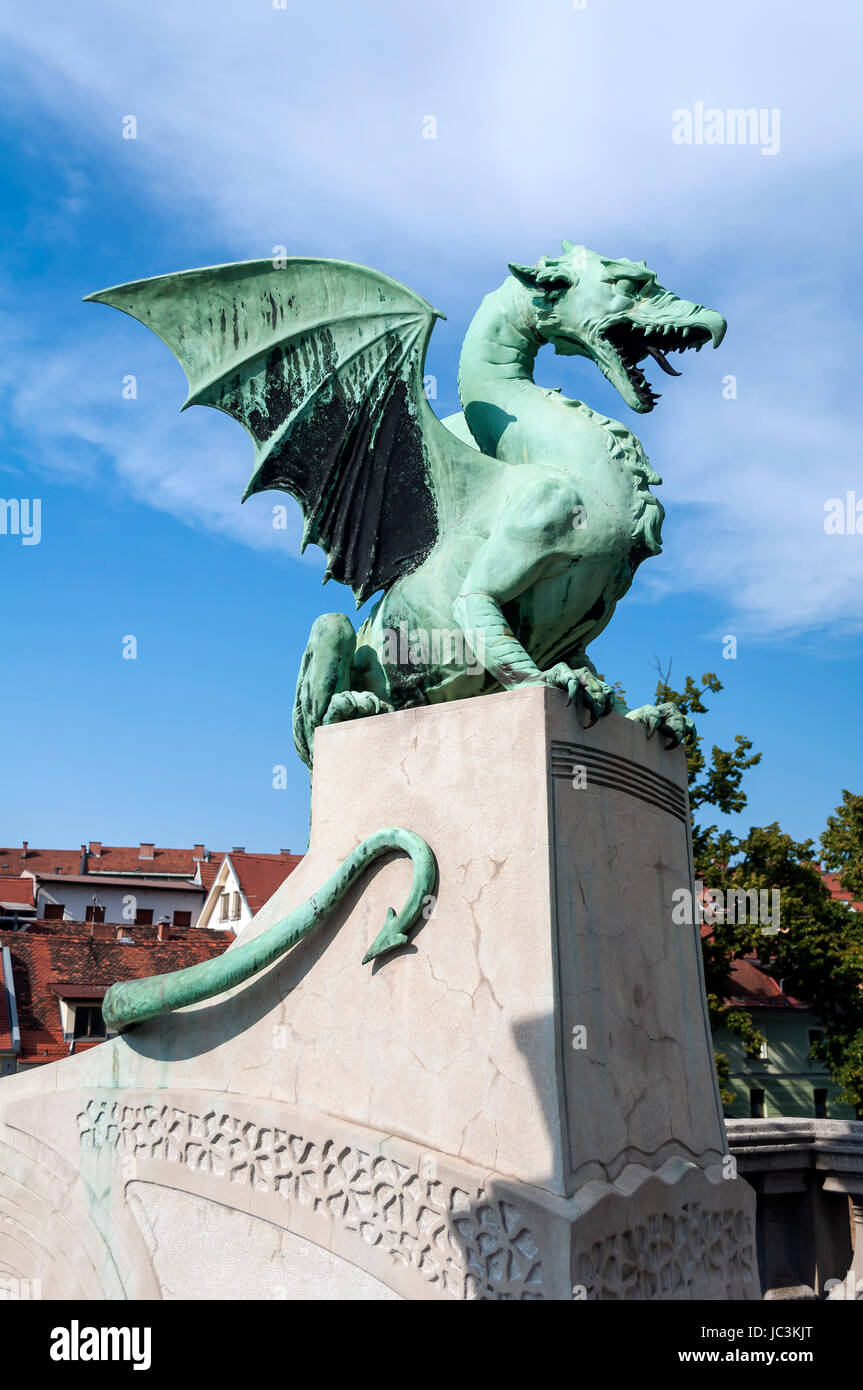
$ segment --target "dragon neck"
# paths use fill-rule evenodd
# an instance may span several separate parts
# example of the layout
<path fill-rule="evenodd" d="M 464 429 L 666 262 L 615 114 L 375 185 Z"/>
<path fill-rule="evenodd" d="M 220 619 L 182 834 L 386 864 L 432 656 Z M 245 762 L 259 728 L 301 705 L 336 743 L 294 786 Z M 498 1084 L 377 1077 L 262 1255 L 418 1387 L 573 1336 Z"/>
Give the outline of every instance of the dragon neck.
<path fill-rule="evenodd" d="M 483 300 L 466 334 L 459 362 L 459 395 L 468 427 L 481 452 L 508 463 L 528 463 L 538 458 L 547 463 L 577 463 L 582 476 L 599 460 L 621 467 L 630 477 L 632 513 L 626 587 L 631 580 L 631 573 L 647 554 L 659 554 L 663 508 L 650 491 L 650 485 L 662 483 L 660 477 L 651 467 L 638 439 L 621 423 L 536 384 L 532 378 L 536 355 L 546 341 L 536 327 L 529 292 L 512 276 Z M 603 442 L 596 450 L 597 434 Z"/>
<path fill-rule="evenodd" d="M 466 333 L 460 357 L 458 380 L 459 395 L 468 425 L 481 450 L 494 458 L 503 430 L 517 418 L 522 421 L 533 404 L 539 404 L 545 393 L 532 381 L 535 357 L 544 341 L 534 325 L 530 296 L 514 277 L 509 276 L 499 288 L 484 298 Z"/>

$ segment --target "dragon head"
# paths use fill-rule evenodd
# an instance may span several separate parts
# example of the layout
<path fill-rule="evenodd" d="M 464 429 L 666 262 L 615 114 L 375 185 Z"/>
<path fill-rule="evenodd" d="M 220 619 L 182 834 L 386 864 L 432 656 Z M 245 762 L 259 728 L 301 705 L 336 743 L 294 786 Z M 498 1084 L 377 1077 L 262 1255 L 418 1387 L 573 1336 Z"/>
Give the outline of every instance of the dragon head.
<path fill-rule="evenodd" d="M 535 266 L 509 265 L 512 275 L 533 294 L 534 327 L 541 338 L 553 345 L 558 354 L 584 356 L 593 360 L 631 408 L 643 414 L 652 410 L 659 395 L 653 392 L 639 365 L 649 355 L 667 375 L 681 375 L 667 361 L 668 352 L 699 348 L 709 341 L 717 348 L 726 332 L 726 322 L 719 313 L 685 300 L 664 289 L 643 262 L 608 258 L 564 240 L 560 257 L 543 256 Z"/>

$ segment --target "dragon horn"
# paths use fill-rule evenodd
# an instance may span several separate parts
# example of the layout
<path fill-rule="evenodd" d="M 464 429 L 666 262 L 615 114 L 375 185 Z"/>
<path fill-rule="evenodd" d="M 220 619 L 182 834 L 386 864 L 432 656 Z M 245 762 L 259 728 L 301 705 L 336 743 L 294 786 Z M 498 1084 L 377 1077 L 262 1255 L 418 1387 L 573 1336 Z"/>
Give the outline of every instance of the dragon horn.
<path fill-rule="evenodd" d="M 517 263 L 508 263 L 508 269 L 521 283 L 530 286 L 536 286 L 539 269 L 537 266 L 522 265 Z"/>

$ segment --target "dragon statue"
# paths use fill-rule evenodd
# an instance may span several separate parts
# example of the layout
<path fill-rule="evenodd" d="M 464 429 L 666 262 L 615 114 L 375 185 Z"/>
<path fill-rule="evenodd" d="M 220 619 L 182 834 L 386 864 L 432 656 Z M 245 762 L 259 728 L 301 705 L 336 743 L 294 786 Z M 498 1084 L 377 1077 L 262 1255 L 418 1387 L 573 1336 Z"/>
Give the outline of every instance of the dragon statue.
<path fill-rule="evenodd" d="M 425 354 L 438 311 L 419 295 L 379 272 L 341 261 L 306 258 L 242 262 L 137 281 L 87 297 L 122 310 L 150 327 L 177 356 L 190 382 L 187 402 L 214 406 L 242 422 L 255 442 L 254 470 L 243 499 L 269 488 L 289 492 L 299 501 L 304 517 L 302 548 L 316 542 L 327 558 L 325 575 L 351 587 L 358 607 L 380 594 L 358 632 L 342 613 L 315 620 L 299 674 L 292 718 L 298 756 L 312 769 L 314 729 L 325 724 L 536 684 L 558 687 L 581 707 L 589 725 L 613 710 L 661 734 L 669 748 L 695 739 L 693 723 L 670 703 L 628 709 L 588 658 L 587 647 L 605 628 L 643 559 L 659 553 L 663 508 L 650 489 L 660 483 L 635 435 L 622 424 L 533 381 L 533 367 L 540 347 L 591 359 L 636 413 L 650 412 L 658 399 L 639 365 L 649 357 L 668 375 L 678 375 L 667 354 L 721 342 L 727 326 L 720 314 L 664 290 L 644 262 L 608 258 L 564 240 L 560 255 L 529 265 L 512 264 L 502 285 L 483 300 L 465 336 L 459 366 L 460 413 L 438 419 L 424 391 Z M 133 991 L 148 981 L 113 987 Z"/>

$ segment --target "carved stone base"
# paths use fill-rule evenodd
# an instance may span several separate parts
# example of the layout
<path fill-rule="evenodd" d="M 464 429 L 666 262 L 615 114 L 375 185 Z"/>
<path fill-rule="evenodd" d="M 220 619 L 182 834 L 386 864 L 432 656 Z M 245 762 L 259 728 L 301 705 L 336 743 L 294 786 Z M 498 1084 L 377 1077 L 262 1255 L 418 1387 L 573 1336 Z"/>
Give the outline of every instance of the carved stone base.
<path fill-rule="evenodd" d="M 43 1296 L 62 1297 L 652 1299 L 760 1297 L 753 1251 L 753 1195 L 728 1160 L 713 1070 L 696 929 L 671 924 L 672 892 L 692 885 L 684 760 L 617 715 L 586 732 L 558 692 L 533 690 L 366 720 L 317 732 L 311 851 L 248 929 L 247 940 L 310 895 L 363 836 L 390 824 L 410 828 L 430 842 L 440 868 L 436 900 L 410 946 L 371 967 L 360 964 L 389 907 L 401 903 L 410 876 L 405 860 L 392 859 L 362 880 L 333 919 L 255 981 L 225 997 L 155 1022 L 74 1059 L 0 1082 L 0 1275 L 43 1280 Z M 63 1258 L 70 1244 L 87 1256 Z"/>

